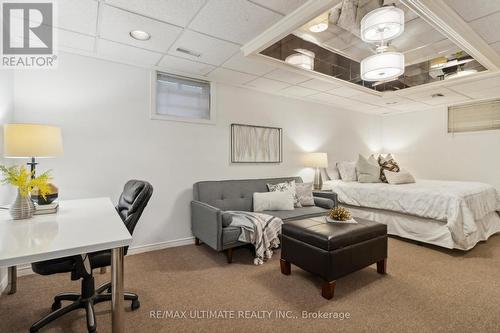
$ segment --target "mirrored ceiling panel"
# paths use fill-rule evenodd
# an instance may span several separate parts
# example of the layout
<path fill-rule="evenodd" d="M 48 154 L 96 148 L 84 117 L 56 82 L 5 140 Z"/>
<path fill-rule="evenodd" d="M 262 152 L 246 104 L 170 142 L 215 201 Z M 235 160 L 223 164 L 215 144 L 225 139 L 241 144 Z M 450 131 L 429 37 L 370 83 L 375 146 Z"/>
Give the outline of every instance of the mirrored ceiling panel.
<path fill-rule="evenodd" d="M 379 91 L 397 90 L 441 80 L 449 80 L 487 70 L 483 66 L 412 11 L 400 2 L 373 0 L 344 0 L 333 8 L 305 24 L 291 34 L 262 51 L 261 54 L 302 68 L 324 74 Z"/>

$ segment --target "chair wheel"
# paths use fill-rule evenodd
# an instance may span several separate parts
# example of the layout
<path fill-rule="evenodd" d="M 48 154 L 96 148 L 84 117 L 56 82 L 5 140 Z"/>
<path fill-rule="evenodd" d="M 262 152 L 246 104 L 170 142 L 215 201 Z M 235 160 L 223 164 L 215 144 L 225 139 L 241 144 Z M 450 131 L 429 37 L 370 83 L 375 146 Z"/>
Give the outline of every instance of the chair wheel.
<path fill-rule="evenodd" d="M 52 305 L 51 307 L 52 311 L 55 311 L 61 308 L 61 306 L 62 306 L 60 301 L 55 301 Z"/>
<path fill-rule="evenodd" d="M 140 306 L 140 302 L 137 298 L 136 300 L 133 300 L 131 304 L 131 309 L 134 310 L 138 309 Z"/>

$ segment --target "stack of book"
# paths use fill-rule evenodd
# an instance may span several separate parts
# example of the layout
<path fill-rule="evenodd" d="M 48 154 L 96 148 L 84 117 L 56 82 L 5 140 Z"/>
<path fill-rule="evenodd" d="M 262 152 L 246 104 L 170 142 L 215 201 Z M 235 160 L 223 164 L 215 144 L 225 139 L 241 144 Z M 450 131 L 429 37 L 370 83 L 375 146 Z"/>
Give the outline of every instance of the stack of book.
<path fill-rule="evenodd" d="M 55 213 L 58 211 L 58 203 L 56 202 L 52 202 L 54 203 L 43 205 L 41 205 L 35 204 L 35 210 L 34 215 L 54 214 Z"/>

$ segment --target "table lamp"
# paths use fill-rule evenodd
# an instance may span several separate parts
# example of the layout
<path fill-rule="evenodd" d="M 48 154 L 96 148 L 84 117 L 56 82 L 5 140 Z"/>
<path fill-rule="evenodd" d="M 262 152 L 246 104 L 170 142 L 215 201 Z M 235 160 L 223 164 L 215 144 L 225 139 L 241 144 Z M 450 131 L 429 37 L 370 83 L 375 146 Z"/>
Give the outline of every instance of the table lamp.
<path fill-rule="evenodd" d="M 27 163 L 30 167 L 32 178 L 34 178 L 37 163 L 35 158 L 44 158 L 55 157 L 63 153 L 61 130 L 59 127 L 36 124 L 4 124 L 4 158 L 31 158 L 30 162 Z"/>
<path fill-rule="evenodd" d="M 321 190 L 322 186 L 322 181 L 321 170 L 319 169 L 328 167 L 328 164 L 327 153 L 324 153 L 319 152 L 315 153 L 311 153 L 307 154 L 306 159 L 306 161 L 305 166 L 315 168 L 314 187 L 315 190 Z"/>

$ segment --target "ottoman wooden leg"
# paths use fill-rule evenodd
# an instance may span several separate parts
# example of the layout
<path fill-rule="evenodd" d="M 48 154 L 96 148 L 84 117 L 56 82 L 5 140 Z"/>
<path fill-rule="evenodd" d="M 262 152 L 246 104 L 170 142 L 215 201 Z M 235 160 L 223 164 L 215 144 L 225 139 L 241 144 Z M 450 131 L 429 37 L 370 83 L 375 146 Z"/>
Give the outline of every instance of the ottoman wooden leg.
<path fill-rule="evenodd" d="M 286 275 L 290 275 L 291 273 L 291 264 L 285 260 L 284 259 L 280 259 L 280 265 L 282 274 Z"/>
<path fill-rule="evenodd" d="M 195 236 L 195 244 L 196 246 L 200 246 L 201 245 L 201 241 L 197 238 Z"/>
<path fill-rule="evenodd" d="M 336 283 L 335 279 L 334 281 L 325 281 L 322 287 L 322 296 L 326 299 L 333 299 Z"/>
<path fill-rule="evenodd" d="M 377 262 L 377 272 L 380 274 L 386 274 L 387 272 L 387 258 Z"/>

